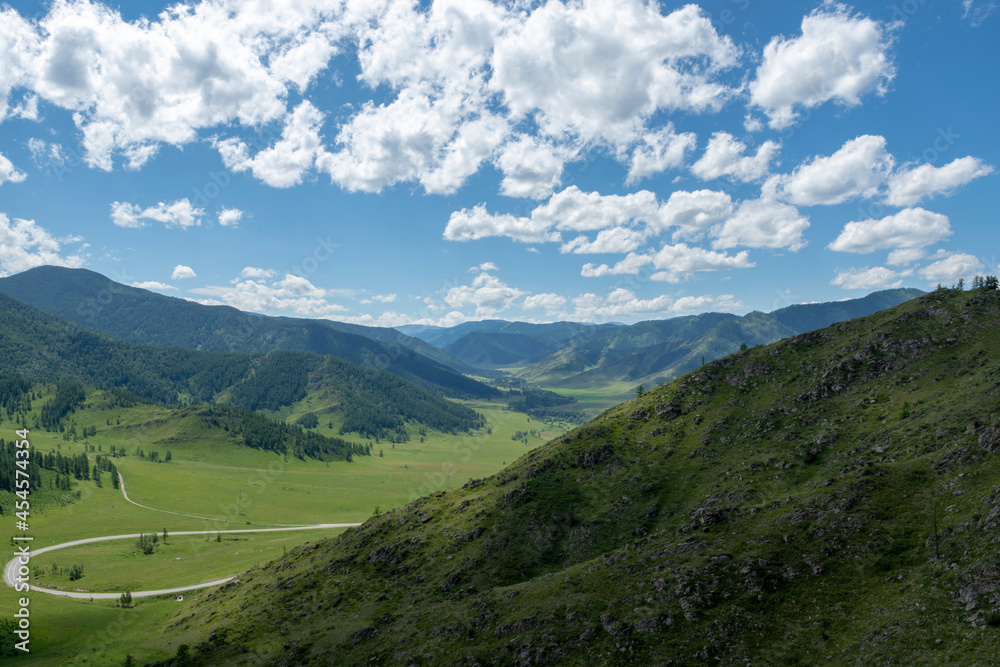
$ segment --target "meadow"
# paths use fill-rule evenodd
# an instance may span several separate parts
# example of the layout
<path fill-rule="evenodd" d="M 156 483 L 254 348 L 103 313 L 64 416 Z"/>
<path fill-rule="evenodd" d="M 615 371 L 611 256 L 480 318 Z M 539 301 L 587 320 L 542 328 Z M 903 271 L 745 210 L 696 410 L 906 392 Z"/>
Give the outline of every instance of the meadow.
<path fill-rule="evenodd" d="M 490 475 L 534 448 L 565 431 L 570 424 L 548 424 L 506 409 L 504 402 L 466 401 L 486 417 L 486 427 L 474 433 L 448 434 L 412 426 L 408 442 L 394 443 L 341 436 L 372 445 L 372 456 L 355 456 L 352 462 L 304 460 L 240 446 L 224 430 L 197 416 L 199 408 L 172 409 L 160 405 L 112 406 L 101 391 L 89 392 L 85 406 L 65 419 L 78 434 L 92 427 L 98 432 L 87 438 L 32 429 L 29 437 L 37 454 L 58 452 L 67 457 L 85 452 L 91 459 L 124 449 L 126 454 L 112 459 L 123 480 L 130 500 L 145 507 L 126 502 L 107 472 L 102 474 L 99 488 L 93 479 L 73 482 L 79 498 L 67 504 L 45 499 L 49 491 L 34 495 L 29 532 L 35 548 L 91 537 L 148 532 L 161 536 L 153 555 L 143 555 L 134 538 L 77 546 L 41 554 L 31 562 L 33 582 L 43 587 L 98 592 L 153 590 L 217 580 L 263 564 L 300 545 L 339 533 L 341 529 L 283 532 L 180 536 L 171 533 L 195 530 L 222 531 L 331 523 L 362 523 L 370 517 L 432 493 L 461 486 L 472 479 Z M 122 609 L 113 601 L 74 600 L 35 592 L 30 596 L 31 654 L 18 656 L 18 665 L 122 665 L 129 653 L 140 663 L 173 655 L 177 648 L 162 644 L 163 623 L 178 607 L 206 592 L 190 592 L 179 603 L 174 596 L 136 599 L 134 608 Z M 2 609 L 14 610 L 21 595 L 6 586 L 0 594 Z M 338 437 L 339 424 L 323 420 L 317 431 Z M 52 394 L 55 388 L 49 385 L 33 403 L 36 412 Z M 13 438 L 17 423 L 0 423 L 0 437 Z M 70 582 L 69 571 L 73 564 L 83 565 L 83 577 Z M 292 421 L 309 406 L 307 401 L 293 413 L 278 415 Z M 15 534 L 13 517 L 7 517 L 10 534 Z M 160 461 L 148 459 L 154 450 Z M 26 419 L 30 429 L 35 413 Z"/>

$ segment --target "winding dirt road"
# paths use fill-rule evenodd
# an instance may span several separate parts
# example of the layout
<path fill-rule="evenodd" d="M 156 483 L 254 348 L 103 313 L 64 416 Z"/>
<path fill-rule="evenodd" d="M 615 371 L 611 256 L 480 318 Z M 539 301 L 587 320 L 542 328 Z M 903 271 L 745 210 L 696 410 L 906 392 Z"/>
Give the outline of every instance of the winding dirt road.
<path fill-rule="evenodd" d="M 229 530 L 171 531 L 170 536 L 195 535 L 256 533 L 261 532 L 282 532 L 302 530 L 316 530 L 351 527 L 362 525 L 358 523 L 331 523 L 309 525 L 261 524 L 281 527 Z M 27 555 L 29 560 L 48 552 L 80 545 L 105 541 L 140 538 L 140 533 L 96 537 L 72 541 L 31 550 Z M 133 598 L 173 594 L 220 585 L 232 580 L 236 576 L 207 582 L 174 588 L 145 591 L 130 591 Z M 29 579 L 29 591 L 80 599 L 119 599 L 121 592 L 113 593 L 93 593 L 57 590 L 31 585 Z M 7 563 L 3 572 L 4 583 L 12 588 L 16 586 L 22 557 L 18 556 Z M 185 514 L 144 506 L 128 498 L 125 488 L 124 480 L 119 472 L 120 489 L 125 500 L 144 509 L 194 518 L 216 521 L 229 521 L 229 520 Z M 19 541 L 19 546 L 28 543 Z"/>

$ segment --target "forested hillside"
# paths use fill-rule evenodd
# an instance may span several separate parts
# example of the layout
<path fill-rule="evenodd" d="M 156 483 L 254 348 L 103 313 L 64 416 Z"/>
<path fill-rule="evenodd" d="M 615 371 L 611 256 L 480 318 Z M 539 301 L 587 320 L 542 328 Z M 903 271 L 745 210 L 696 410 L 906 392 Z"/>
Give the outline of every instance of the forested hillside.
<path fill-rule="evenodd" d="M 499 395 L 492 388 L 466 377 L 438 360 L 433 360 L 417 352 L 413 348 L 427 349 L 426 344 L 397 332 L 390 340 L 385 329 L 373 330 L 379 341 L 365 336 L 366 328 L 355 326 L 341 327 L 320 321 L 290 318 L 275 318 L 245 313 L 227 306 L 207 306 L 120 284 L 92 271 L 45 266 L 0 279 L 0 291 L 37 308 L 124 341 L 160 346 L 175 346 L 204 351 L 254 353 L 264 353 L 277 350 L 294 350 L 335 355 L 358 365 L 386 370 L 434 391 L 453 397 L 487 398 Z M 434 355 L 444 360 L 447 356 L 438 350 Z"/>
<path fill-rule="evenodd" d="M 344 420 L 344 432 L 358 432 L 374 436 L 391 427 L 394 431 L 409 422 L 449 432 L 465 431 L 478 426 L 482 420 L 473 410 L 450 401 L 386 371 L 356 365 L 336 357 L 303 352 L 279 351 L 264 355 L 198 351 L 177 347 L 159 347 L 118 341 L 0 294 L 0 373 L 42 381 L 73 380 L 85 386 L 121 388 L 145 398 L 168 404 L 209 402 L 218 399 L 246 408 L 275 410 L 299 401 L 309 390 L 326 392 L 328 414 Z M 0 399 L 7 405 L 23 400 L 17 386 L 0 383 Z M 69 394 L 46 413 L 45 419 L 58 420 L 71 403 Z M 65 391 L 77 396 L 83 388 L 67 384 Z"/>

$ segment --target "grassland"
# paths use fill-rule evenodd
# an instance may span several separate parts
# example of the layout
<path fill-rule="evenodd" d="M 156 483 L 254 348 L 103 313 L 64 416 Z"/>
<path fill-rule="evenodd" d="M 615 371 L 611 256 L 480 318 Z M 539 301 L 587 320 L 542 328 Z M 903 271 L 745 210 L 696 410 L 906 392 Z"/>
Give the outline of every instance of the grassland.
<path fill-rule="evenodd" d="M 144 555 L 133 538 L 88 544 L 45 553 L 34 559 L 32 564 L 40 570 L 33 580 L 38 586 L 59 590 L 100 593 L 111 593 L 125 591 L 158 590 L 218 580 L 279 557 L 290 549 L 309 541 L 338 534 L 344 529 L 331 528 L 321 531 L 262 533 L 218 533 L 214 535 L 168 535 L 164 542 L 161 532 L 153 554 Z M 74 563 L 84 566 L 84 577 L 71 581 L 69 570 Z"/>
<path fill-rule="evenodd" d="M 233 575 L 281 556 L 285 551 L 339 531 L 223 535 L 221 543 L 213 536 L 169 536 L 182 530 L 229 530 L 284 525 L 363 522 L 375 513 L 387 511 L 428 494 L 460 486 L 474 478 L 486 477 L 566 429 L 561 425 L 542 424 L 497 402 L 473 401 L 466 403 L 484 414 L 488 426 L 472 434 L 448 434 L 412 427 L 408 443 L 371 442 L 374 455 L 357 457 L 350 463 L 295 459 L 239 446 L 221 429 L 198 417 L 198 408 L 175 410 L 153 404 L 110 408 L 102 392 L 89 392 L 85 406 L 67 419 L 81 430 L 95 426 L 97 434 L 86 439 L 32 429 L 31 440 L 37 451 L 107 456 L 112 447 L 125 449 L 127 456 L 112 459 L 123 476 L 130 499 L 154 510 L 127 503 L 106 472 L 99 488 L 92 480 L 74 483 L 80 498 L 68 505 L 33 506 L 29 533 L 36 548 L 95 536 L 168 531 L 168 542 L 148 557 L 136 552 L 134 540 L 106 542 L 45 553 L 32 562 L 42 586 L 93 591 L 148 590 L 193 584 Z M 140 662 L 162 659 L 176 650 L 160 638 L 165 619 L 200 593 L 185 594 L 185 600 L 144 598 L 131 609 L 120 609 L 105 601 L 83 602 L 36 593 L 31 596 L 31 655 L 18 656 L 17 665 L 121 665 L 129 652 Z M 14 610 L 21 595 L 6 587 L 0 593 L 2 609 Z M 67 569 L 76 562 L 84 566 L 84 577 L 70 583 Z M 339 436 L 339 424 L 323 420 L 319 432 Z M 0 424 L 0 437 L 12 438 L 16 425 L 6 421 Z M 36 412 L 55 390 L 49 385 L 34 402 Z M 159 452 L 161 463 L 137 456 L 139 450 Z M 284 417 L 293 420 L 310 406 L 307 400 Z M 513 436 L 528 433 L 528 445 Z M 14 517 L 7 517 L 13 535 Z M 171 462 L 161 462 L 169 450 Z"/>

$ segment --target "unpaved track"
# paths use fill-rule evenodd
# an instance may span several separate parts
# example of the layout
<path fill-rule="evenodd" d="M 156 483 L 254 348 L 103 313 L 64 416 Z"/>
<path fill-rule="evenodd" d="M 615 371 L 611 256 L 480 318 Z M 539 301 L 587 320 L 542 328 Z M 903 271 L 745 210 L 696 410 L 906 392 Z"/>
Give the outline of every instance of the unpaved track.
<path fill-rule="evenodd" d="M 169 533 L 171 536 L 249 533 L 294 531 L 299 530 L 316 530 L 351 527 L 362 525 L 357 523 L 333 523 L 304 526 L 218 531 L 176 531 Z M 48 552 L 80 545 L 105 541 L 140 538 L 140 534 L 128 534 L 97 537 L 77 540 L 41 548 L 30 551 L 29 558 L 33 558 Z M 175 588 L 144 591 L 131 591 L 132 598 L 172 594 L 219 585 L 230 581 L 236 577 L 229 577 L 223 579 Z M 56 590 L 30 585 L 30 591 L 80 599 L 119 599 L 121 593 L 96 593 Z M 15 587 L 21 557 L 16 557 L 5 565 L 3 576 L 4 582 L 11 587 Z"/>

